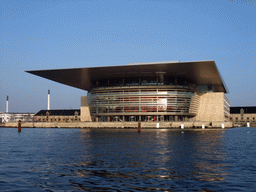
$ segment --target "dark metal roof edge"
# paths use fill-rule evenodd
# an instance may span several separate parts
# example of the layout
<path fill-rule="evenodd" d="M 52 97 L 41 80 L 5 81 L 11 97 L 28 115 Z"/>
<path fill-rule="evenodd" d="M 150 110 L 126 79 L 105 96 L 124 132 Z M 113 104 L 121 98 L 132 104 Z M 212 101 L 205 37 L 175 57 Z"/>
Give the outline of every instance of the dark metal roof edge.
<path fill-rule="evenodd" d="M 59 114 L 60 116 L 63 115 L 65 116 L 65 112 L 75 112 L 77 111 L 80 115 L 81 111 L 80 109 L 58 109 L 48 110 L 44 109 L 42 110 L 41 110 L 36 113 L 35 114 L 34 116 L 42 115 L 42 114 L 46 115 L 46 112 L 50 112 L 51 115 L 51 112 L 59 112 L 58 116 Z"/>
<path fill-rule="evenodd" d="M 256 107 L 256 106 L 233 106 L 231 107 L 230 105 L 230 108 L 245 108 Z"/>
<path fill-rule="evenodd" d="M 24 72 L 31 73 L 36 72 L 40 71 L 40 72 L 44 71 L 48 71 L 50 70 L 54 71 L 61 70 L 74 70 L 87 69 L 104 68 L 120 67 L 135 66 L 145 65 L 145 66 L 148 65 L 152 65 L 167 64 L 175 64 L 186 63 L 190 63 L 207 62 L 214 62 L 215 66 L 216 65 L 214 60 L 201 60 L 199 61 L 184 61 L 174 62 L 170 61 L 165 62 L 157 62 L 141 63 L 129 63 L 129 66 L 128 64 L 124 64 L 111 66 L 107 66 L 91 67 L 86 67 L 70 68 L 53 69 L 34 70 L 27 70 Z"/>
<path fill-rule="evenodd" d="M 36 73 L 40 72 L 58 71 L 60 72 L 70 70 L 74 71 L 96 69 L 96 70 L 100 69 L 104 70 L 104 68 L 115 68 L 115 70 L 119 68 L 133 67 L 135 68 L 144 66 L 146 69 L 146 67 L 151 65 L 152 66 L 157 67 L 157 65 L 169 65 L 190 64 L 194 64 L 199 65 L 202 63 L 207 63 L 214 66 L 217 72 L 216 75 L 220 78 L 222 89 L 224 89 L 223 93 L 229 93 L 229 92 L 223 78 L 220 73 L 214 60 L 203 60 L 199 61 L 190 61 L 174 62 L 170 61 L 169 64 L 167 60 L 167 62 L 156 62 L 144 63 L 140 63 L 133 65 L 132 64 L 128 65 L 124 65 L 106 66 L 95 67 L 81 68 L 71 68 L 57 69 L 37 70 L 25 71 L 25 72 L 45 78 L 45 79 L 57 82 L 61 84 L 73 87 L 84 90 L 88 91 L 88 88 L 83 87 L 69 84 L 49 78 L 45 77 Z"/>
<path fill-rule="evenodd" d="M 213 61 L 219 76 L 221 80 L 225 91 L 223 92 L 225 93 L 229 93 L 229 91 L 222 76 L 214 60 Z"/>

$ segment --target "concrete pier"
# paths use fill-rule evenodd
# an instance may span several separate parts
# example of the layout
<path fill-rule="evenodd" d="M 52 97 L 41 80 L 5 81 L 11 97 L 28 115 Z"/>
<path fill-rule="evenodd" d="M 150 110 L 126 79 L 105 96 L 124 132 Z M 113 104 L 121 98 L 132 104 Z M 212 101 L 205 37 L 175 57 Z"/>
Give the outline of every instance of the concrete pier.
<path fill-rule="evenodd" d="M 133 128 L 138 129 L 138 122 L 23 122 L 21 127 L 28 128 Z M 221 129 L 223 123 L 225 126 L 225 128 L 232 128 L 234 123 L 230 122 L 207 122 L 202 122 L 150 122 L 141 122 L 141 129 L 180 129 L 183 123 L 184 129 L 202 129 L 202 125 L 204 125 L 205 129 L 219 128 Z M 5 123 L 5 127 L 17 127 L 17 122 L 12 122 L 14 123 Z"/>

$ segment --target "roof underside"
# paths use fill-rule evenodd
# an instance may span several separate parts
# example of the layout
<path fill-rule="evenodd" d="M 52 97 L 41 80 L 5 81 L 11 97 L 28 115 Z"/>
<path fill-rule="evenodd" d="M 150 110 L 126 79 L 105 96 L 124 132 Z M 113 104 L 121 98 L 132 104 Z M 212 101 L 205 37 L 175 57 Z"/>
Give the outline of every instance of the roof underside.
<path fill-rule="evenodd" d="M 197 85 L 211 85 L 214 91 L 227 93 L 227 90 L 214 61 L 197 61 L 193 62 L 172 62 L 144 64 L 128 65 L 116 66 L 96 67 L 86 68 L 60 69 L 46 70 L 26 71 L 29 73 L 51 80 L 67 85 L 88 91 L 92 86 L 94 81 L 99 81 L 103 79 L 122 78 L 145 77 L 156 77 L 159 73 L 164 73 L 164 77 L 173 77 L 184 78 Z"/>

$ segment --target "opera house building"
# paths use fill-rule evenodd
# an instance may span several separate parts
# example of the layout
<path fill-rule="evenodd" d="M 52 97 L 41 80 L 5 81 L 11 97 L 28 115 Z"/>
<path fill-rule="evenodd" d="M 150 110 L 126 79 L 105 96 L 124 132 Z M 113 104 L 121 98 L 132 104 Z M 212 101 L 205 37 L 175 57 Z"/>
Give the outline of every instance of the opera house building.
<path fill-rule="evenodd" d="M 201 61 L 185 62 L 174 61 L 168 62 L 137 63 L 118 66 L 112 66 L 49 70 L 27 71 L 38 76 L 87 91 L 87 97 L 82 97 L 81 112 L 81 121 L 98 121 L 102 122 L 115 121 L 190 121 L 228 121 L 230 113 L 230 107 L 229 102 L 225 95 L 227 93 L 227 89 L 214 61 Z"/>

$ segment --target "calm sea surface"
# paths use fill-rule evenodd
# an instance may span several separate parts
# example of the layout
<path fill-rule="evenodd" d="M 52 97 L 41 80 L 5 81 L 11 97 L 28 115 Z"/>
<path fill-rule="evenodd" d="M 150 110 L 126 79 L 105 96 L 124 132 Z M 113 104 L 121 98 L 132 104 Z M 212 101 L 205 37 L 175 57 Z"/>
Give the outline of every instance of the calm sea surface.
<path fill-rule="evenodd" d="M 237 128 L 226 130 L 206 130 L 190 131 L 155 129 L 143 130 L 138 134 L 136 129 L 63 129 L 23 128 L 19 134 L 16 128 L 0 128 L 0 191 L 52 191 L 56 192 L 69 191 L 192 191 L 256 191 L 256 128 Z"/>

